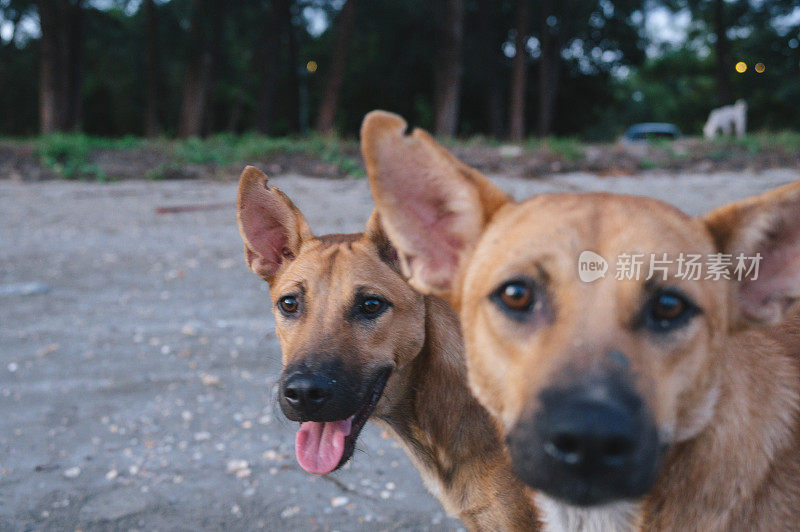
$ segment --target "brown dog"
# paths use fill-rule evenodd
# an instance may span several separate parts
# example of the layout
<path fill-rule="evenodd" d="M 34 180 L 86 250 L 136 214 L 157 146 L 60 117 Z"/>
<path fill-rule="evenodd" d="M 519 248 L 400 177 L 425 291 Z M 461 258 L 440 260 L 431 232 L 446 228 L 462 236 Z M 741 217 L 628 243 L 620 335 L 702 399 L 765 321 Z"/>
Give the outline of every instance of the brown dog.
<path fill-rule="evenodd" d="M 800 182 L 694 219 L 657 200 L 608 194 L 554 194 L 514 203 L 478 173 L 449 155 L 421 130 L 406 136 L 402 118 L 377 111 L 368 115 L 362 127 L 362 144 L 377 209 L 412 284 L 425 293 L 443 295 L 459 313 L 466 346 L 469 383 L 481 402 L 501 424 L 517 474 L 533 489 L 547 529 L 744 530 L 797 530 L 800 526 L 800 316 L 791 308 L 800 294 Z M 616 268 L 590 282 L 580 281 L 579 256 L 588 251 L 615 263 Z M 633 254 L 655 255 L 660 269 L 638 276 L 616 275 Z M 698 280 L 687 276 L 679 257 L 701 256 L 708 264 Z M 739 256 L 745 260 L 750 276 L 735 276 Z M 587 270 L 603 272 L 600 264 Z"/>
<path fill-rule="evenodd" d="M 280 405 L 287 418 L 301 423 L 296 439 L 297 460 L 306 472 L 326 474 L 344 465 L 351 456 L 359 434 L 367 419 L 373 419 L 391 431 L 402 444 L 428 486 L 446 508 L 472 530 L 529 530 L 538 528 L 535 512 L 522 483 L 516 479 L 494 423 L 469 392 L 457 318 L 442 299 L 419 295 L 400 276 L 396 255 L 373 214 L 364 234 L 313 236 L 302 214 L 282 192 L 267 185 L 267 176 L 250 166 L 241 175 L 236 214 L 249 268 L 269 283 L 278 336 L 282 347 L 284 368 L 280 382 Z"/>

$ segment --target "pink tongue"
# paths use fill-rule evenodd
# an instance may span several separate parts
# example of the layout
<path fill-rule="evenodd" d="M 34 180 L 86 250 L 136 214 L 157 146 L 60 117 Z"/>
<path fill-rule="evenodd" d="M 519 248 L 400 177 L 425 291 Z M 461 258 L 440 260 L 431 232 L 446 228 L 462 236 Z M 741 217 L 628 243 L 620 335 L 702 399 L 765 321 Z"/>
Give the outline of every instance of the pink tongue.
<path fill-rule="evenodd" d="M 316 474 L 325 474 L 334 470 L 339 463 L 344 453 L 344 441 L 346 436 L 350 434 L 352 422 L 352 417 L 344 420 L 329 422 L 303 422 L 296 436 L 295 450 L 298 462 L 303 469 L 309 473 Z"/>

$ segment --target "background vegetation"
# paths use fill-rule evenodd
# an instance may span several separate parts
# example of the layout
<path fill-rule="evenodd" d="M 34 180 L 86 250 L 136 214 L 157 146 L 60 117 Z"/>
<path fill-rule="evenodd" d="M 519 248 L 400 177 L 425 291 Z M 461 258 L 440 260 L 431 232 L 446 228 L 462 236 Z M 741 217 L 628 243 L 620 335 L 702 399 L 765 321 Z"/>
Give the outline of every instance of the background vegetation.
<path fill-rule="evenodd" d="M 480 136 L 518 141 L 528 136 L 568 136 L 596 140 L 612 139 L 635 121 L 670 121 L 687 133 L 698 134 L 710 108 L 742 98 L 748 100 L 750 127 L 757 130 L 797 129 L 800 119 L 800 0 L 393 0 L 39 0 L 0 0 L 0 135 L 14 136 L 73 131 L 104 137 L 143 136 L 190 137 L 253 132 L 279 137 L 314 130 L 354 138 L 364 113 L 377 107 L 392 110 L 443 136 Z M 59 166 L 59 144 L 92 144 L 84 137 L 55 137 L 44 142 L 43 156 Z M 668 26 L 654 30 L 648 25 L 657 11 Z M 312 138 L 298 149 L 319 150 L 323 141 Z M 259 142 L 248 136 L 239 143 L 245 150 Z M 743 74 L 734 69 L 740 60 L 749 66 Z M 192 150 L 190 143 L 174 147 L 176 151 Z M 232 155 L 211 151 L 224 159 Z"/>

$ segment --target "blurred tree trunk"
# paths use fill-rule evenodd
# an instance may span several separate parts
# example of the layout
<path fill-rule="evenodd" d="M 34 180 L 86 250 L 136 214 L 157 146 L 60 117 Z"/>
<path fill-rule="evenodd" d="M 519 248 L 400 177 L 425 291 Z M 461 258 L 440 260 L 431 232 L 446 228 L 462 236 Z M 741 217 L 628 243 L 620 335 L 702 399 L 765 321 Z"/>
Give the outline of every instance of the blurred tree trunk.
<path fill-rule="evenodd" d="M 15 44 L 18 33 L 19 24 L 22 14 L 22 10 L 16 10 L 14 17 L 9 21 L 12 25 L 12 32 L 8 42 L 4 43 L 0 40 L 0 87 L 4 87 L 10 84 L 11 80 L 7 79 L 8 73 L 7 66 L 10 61 L 15 50 Z M 6 130 L 10 129 L 11 118 L 4 114 L 0 120 L 0 128 Z"/>
<path fill-rule="evenodd" d="M 446 136 L 453 136 L 457 133 L 463 65 L 464 0 L 446 0 L 445 10 L 440 31 L 441 36 L 434 74 L 435 108 L 435 131 L 437 135 Z"/>
<path fill-rule="evenodd" d="M 539 63 L 539 99 L 538 136 L 546 136 L 551 133 L 559 84 L 561 61 L 562 38 L 555 28 L 548 23 L 548 19 L 555 15 L 553 7 L 553 0 L 542 0 L 542 16 L 540 22 L 540 45 L 541 53 Z"/>
<path fill-rule="evenodd" d="M 146 75 L 145 98 L 146 102 L 144 130 L 147 137 L 154 137 L 160 135 L 159 109 L 159 88 L 160 54 L 158 31 L 158 21 L 156 8 L 154 0 L 145 0 L 144 4 L 145 14 L 145 31 Z"/>
<path fill-rule="evenodd" d="M 41 0 L 38 4 L 41 32 L 39 66 L 39 113 L 40 131 L 44 133 L 79 129 L 82 115 L 83 46 L 84 42 L 83 25 L 84 12 L 82 0 Z"/>
<path fill-rule="evenodd" d="M 727 26 L 725 20 L 724 0 L 714 0 L 714 22 L 716 38 L 715 49 L 715 58 L 717 85 L 717 94 L 718 104 L 721 106 L 732 103 L 732 93 L 728 69 L 730 64 L 729 57 L 729 44 L 727 36 Z"/>
<path fill-rule="evenodd" d="M 487 101 L 487 107 L 489 131 L 492 136 L 496 138 L 502 138 L 504 135 L 504 111 L 503 107 L 504 101 L 503 94 L 503 90 L 498 81 L 491 81 Z"/>
<path fill-rule="evenodd" d="M 255 125 L 256 131 L 265 135 L 271 133 L 274 113 L 274 106 L 275 96 L 278 84 L 278 62 L 281 45 L 280 31 L 281 26 L 278 22 L 277 10 L 274 3 L 266 14 L 266 31 L 262 32 L 257 47 L 256 53 L 253 54 L 253 71 L 259 73 L 259 88 L 256 102 Z"/>
<path fill-rule="evenodd" d="M 528 54 L 526 47 L 528 36 L 528 27 L 530 15 L 530 0 L 518 0 L 516 19 L 515 54 L 512 65 L 511 88 L 509 111 L 509 139 L 513 142 L 521 142 L 525 135 L 525 104 Z"/>
<path fill-rule="evenodd" d="M 190 24 L 189 49 L 185 70 L 181 114 L 178 132 L 179 137 L 200 136 L 203 132 L 204 121 L 213 82 L 214 48 L 218 38 L 219 18 L 220 14 L 211 12 L 206 4 L 206 0 L 194 0 L 193 7 L 193 16 Z"/>
<path fill-rule="evenodd" d="M 275 10 L 281 29 L 281 33 L 286 36 L 287 49 L 288 53 L 288 80 L 289 80 L 287 105 L 289 113 L 289 128 L 291 132 L 299 132 L 300 128 L 299 91 L 299 72 L 297 44 L 293 19 L 292 6 L 292 0 L 275 0 Z"/>
<path fill-rule="evenodd" d="M 496 138 L 501 138 L 505 135 L 504 122 L 504 99 L 502 77 L 503 69 L 501 61 L 501 43 L 505 40 L 507 29 L 504 25 L 498 23 L 497 5 L 495 0 L 478 0 L 477 23 L 478 31 L 477 40 L 480 44 L 477 53 L 477 57 L 472 59 L 486 74 L 482 76 L 485 93 L 485 111 L 490 134 Z M 497 28 L 503 28 L 499 33 Z"/>
<path fill-rule="evenodd" d="M 63 29 L 66 44 L 63 51 L 64 55 L 64 99 L 65 109 L 62 127 L 66 130 L 79 130 L 81 125 L 83 110 L 82 92 L 83 70 L 84 26 L 84 17 L 83 0 L 67 1 L 65 6 L 66 14 L 66 25 Z"/>
<path fill-rule="evenodd" d="M 39 0 L 38 5 L 41 33 L 39 57 L 39 116 L 40 132 L 45 134 L 60 130 L 62 120 L 59 112 L 61 96 L 60 84 L 61 78 L 61 61 L 59 37 L 61 33 L 60 25 L 61 15 L 58 3 L 48 0 Z"/>
<path fill-rule="evenodd" d="M 346 72 L 348 51 L 350 44 L 358 4 L 358 0 L 347 0 L 337 17 L 332 46 L 331 60 L 321 100 L 316 127 L 317 132 L 329 134 L 333 129 L 335 117 L 337 112 L 340 93 Z"/>
<path fill-rule="evenodd" d="M 226 128 L 229 132 L 234 133 L 238 131 L 246 100 L 245 92 L 244 88 L 240 88 L 236 92 L 233 106 L 230 112 Z"/>

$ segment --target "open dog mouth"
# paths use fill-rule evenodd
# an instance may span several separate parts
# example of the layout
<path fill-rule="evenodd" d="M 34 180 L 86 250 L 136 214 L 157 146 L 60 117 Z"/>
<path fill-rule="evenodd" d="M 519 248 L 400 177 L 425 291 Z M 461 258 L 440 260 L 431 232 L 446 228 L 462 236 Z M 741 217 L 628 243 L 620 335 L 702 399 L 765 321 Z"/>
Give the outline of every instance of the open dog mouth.
<path fill-rule="evenodd" d="M 324 422 L 307 421 L 302 422 L 296 436 L 295 449 L 298 462 L 306 472 L 314 474 L 326 474 L 338 469 L 347 463 L 354 451 L 357 439 L 366 422 L 374 410 L 380 398 L 391 373 L 391 369 L 386 369 L 380 373 L 364 395 L 364 402 L 354 414 L 343 420 Z"/>

